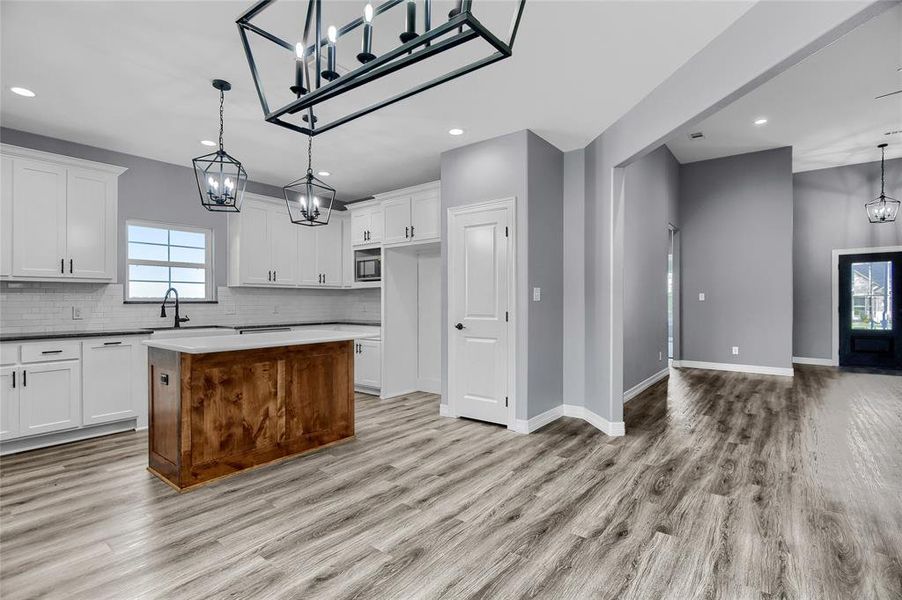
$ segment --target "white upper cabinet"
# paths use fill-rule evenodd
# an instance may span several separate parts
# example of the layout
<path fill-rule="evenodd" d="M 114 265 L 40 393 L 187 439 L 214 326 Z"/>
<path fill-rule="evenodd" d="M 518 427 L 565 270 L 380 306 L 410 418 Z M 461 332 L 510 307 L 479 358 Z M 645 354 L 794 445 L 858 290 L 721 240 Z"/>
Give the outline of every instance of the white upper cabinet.
<path fill-rule="evenodd" d="M 410 215 L 411 199 L 409 196 L 388 199 L 383 202 L 384 230 L 383 244 L 388 245 L 407 242 L 410 238 L 410 230 L 411 222 Z"/>
<path fill-rule="evenodd" d="M 6 156 L 0 156 L 0 277 L 9 277 L 12 273 L 12 237 L 13 225 L 12 221 L 13 175 L 13 159 Z"/>
<path fill-rule="evenodd" d="M 440 239 L 440 198 L 439 187 L 437 182 L 377 196 L 377 200 L 381 201 L 384 227 L 383 245 L 388 246 L 402 245 L 436 241 Z"/>
<path fill-rule="evenodd" d="M 3 244 L 0 276 L 11 279 L 22 278 L 37 280 L 75 279 L 90 281 L 108 281 L 116 279 L 118 221 L 118 177 L 126 169 L 109 165 L 4 145 L 2 149 L 3 170 L 2 197 Z"/>
<path fill-rule="evenodd" d="M 352 244 L 355 246 L 362 246 L 381 243 L 383 239 L 383 222 L 382 209 L 379 203 L 368 202 L 359 206 L 352 205 L 351 213 Z"/>
<path fill-rule="evenodd" d="M 48 278 L 60 278 L 65 275 L 66 243 L 66 167 L 47 163 L 16 158 L 13 167 L 13 275 Z"/>
<path fill-rule="evenodd" d="M 106 174 L 86 170 L 69 168 L 67 175 L 67 189 L 66 214 L 67 272 L 74 277 L 103 279 L 114 277 L 117 239 L 116 179 Z"/>
<path fill-rule="evenodd" d="M 343 283 L 342 265 L 343 257 L 342 235 L 344 218 L 333 212 L 328 225 L 311 227 L 293 223 L 283 205 L 273 200 L 247 194 L 240 213 L 230 214 L 229 219 L 229 286 L 281 287 L 341 287 Z"/>

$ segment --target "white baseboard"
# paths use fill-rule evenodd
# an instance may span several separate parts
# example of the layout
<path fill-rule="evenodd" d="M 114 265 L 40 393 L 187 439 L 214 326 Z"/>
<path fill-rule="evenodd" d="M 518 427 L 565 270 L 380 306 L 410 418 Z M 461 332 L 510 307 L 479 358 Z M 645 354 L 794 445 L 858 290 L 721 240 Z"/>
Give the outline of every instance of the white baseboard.
<path fill-rule="evenodd" d="M 610 436 L 621 436 L 625 435 L 625 423 L 622 421 L 616 422 L 612 422 L 583 406 L 577 405 L 564 405 L 563 408 L 565 416 L 582 419 L 596 428 Z"/>
<path fill-rule="evenodd" d="M 814 365 L 823 366 L 836 366 L 832 359 L 817 358 L 805 357 L 796 357 L 792 357 L 792 362 L 796 364 Z"/>
<path fill-rule="evenodd" d="M 719 363 L 681 360 L 678 365 L 683 368 L 691 368 L 726 371 L 783 376 L 793 376 L 794 372 L 792 368 L 784 368 L 755 365 L 749 365 L 726 363 Z"/>
<path fill-rule="evenodd" d="M 441 402 L 440 407 L 439 415 L 443 417 L 449 417 L 454 418 L 457 416 L 452 413 L 448 404 L 442 403 Z"/>
<path fill-rule="evenodd" d="M 0 443 L 0 455 L 5 455 L 58 445 L 129 431 L 136 431 L 136 418 L 127 420 L 88 426 L 80 428 L 27 437 L 8 440 Z"/>
<path fill-rule="evenodd" d="M 624 392 L 623 397 L 623 402 L 625 403 L 637 396 L 650 387 L 669 375 L 669 368 L 665 368 L 656 373 Z"/>
<path fill-rule="evenodd" d="M 553 408 L 527 420 L 516 420 L 512 430 L 521 433 L 530 433 L 539 429 L 563 416 L 564 416 L 563 406 L 558 406 Z"/>

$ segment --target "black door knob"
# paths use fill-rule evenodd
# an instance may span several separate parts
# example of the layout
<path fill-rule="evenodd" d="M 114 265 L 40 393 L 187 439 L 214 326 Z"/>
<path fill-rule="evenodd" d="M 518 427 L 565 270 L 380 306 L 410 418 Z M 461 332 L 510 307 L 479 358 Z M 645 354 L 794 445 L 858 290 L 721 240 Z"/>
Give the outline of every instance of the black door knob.
<path fill-rule="evenodd" d="M 457 323 L 454 327 L 458 330 L 460 330 L 464 329 L 464 325 L 461 323 Z"/>

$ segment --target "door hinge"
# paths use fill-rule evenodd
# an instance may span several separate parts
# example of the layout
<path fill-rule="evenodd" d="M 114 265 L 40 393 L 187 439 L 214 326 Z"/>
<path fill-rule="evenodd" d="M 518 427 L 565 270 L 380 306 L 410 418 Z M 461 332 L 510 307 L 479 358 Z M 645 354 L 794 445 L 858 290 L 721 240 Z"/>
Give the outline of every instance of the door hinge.
<path fill-rule="evenodd" d="M 508 397 L 506 395 L 505 400 L 505 407 L 508 407 L 509 401 Z"/>
<path fill-rule="evenodd" d="M 505 226 L 505 237 L 509 237 L 509 230 L 508 226 Z"/>
<path fill-rule="evenodd" d="M 509 322 L 509 313 L 507 310 L 505 313 L 505 322 Z"/>

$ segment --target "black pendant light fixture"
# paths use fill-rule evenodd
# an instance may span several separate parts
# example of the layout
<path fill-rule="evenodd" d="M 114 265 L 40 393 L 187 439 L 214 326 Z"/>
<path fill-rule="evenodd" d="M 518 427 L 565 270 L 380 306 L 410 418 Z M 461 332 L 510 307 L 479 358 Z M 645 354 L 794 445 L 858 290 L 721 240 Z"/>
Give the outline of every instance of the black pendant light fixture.
<path fill-rule="evenodd" d="M 296 224 L 310 226 L 328 225 L 331 214 L 336 190 L 314 176 L 312 166 L 312 136 L 308 136 L 308 159 L 306 175 L 282 188 L 291 221 Z"/>
<path fill-rule="evenodd" d="M 287 41 L 253 22 L 260 13 L 275 4 L 277 0 L 258 0 L 237 19 L 238 30 L 266 121 L 311 136 L 316 135 L 511 56 L 514 43 L 526 0 L 514 0 L 509 31 L 494 33 L 473 14 L 473 0 L 456 0 L 447 20 L 441 23 L 433 23 L 432 0 L 384 0 L 378 4 L 360 0 L 360 16 L 340 27 L 330 27 L 324 33 L 322 19 L 322 0 L 307 0 L 301 42 Z M 474 58 L 466 51 L 446 55 L 459 57 L 453 65 L 443 59 L 432 63 L 445 65 L 437 77 L 417 83 L 409 89 L 405 86 L 368 105 L 354 106 L 344 103 L 342 112 L 331 111 L 329 119 L 317 124 L 316 111 L 332 99 L 408 67 L 418 64 L 470 42 L 472 48 L 482 45 L 486 50 Z M 285 73 L 285 80 L 279 88 L 279 98 L 284 98 L 283 87 L 292 91 L 291 101 L 272 109 L 264 91 L 262 73 L 278 72 L 277 66 L 259 69 L 249 38 L 250 33 L 296 56 L 294 71 Z M 356 64 L 343 74 L 336 69 L 337 42 L 350 37 L 360 52 L 356 54 Z M 385 52 L 373 46 L 377 27 L 380 41 L 395 39 L 401 42 Z M 395 20 L 376 24 L 376 18 L 397 7 Z M 422 5 L 422 29 L 418 30 L 417 3 Z M 365 93 L 353 97 L 373 99 Z M 394 32 L 381 31 L 390 26 Z"/>
<path fill-rule="evenodd" d="M 877 198 L 865 204 L 868 217 L 870 223 L 886 223 L 895 221 L 900 205 L 900 201 L 886 195 L 885 192 L 885 150 L 888 144 L 883 143 L 878 146 L 881 150 L 881 193 Z"/>
<path fill-rule="evenodd" d="M 193 159 L 196 180 L 202 204 L 207 210 L 215 212 L 239 212 L 247 180 L 247 174 L 241 163 L 225 152 L 223 145 L 223 135 L 224 123 L 223 118 L 224 92 L 231 90 L 230 82 L 215 78 L 211 85 L 220 92 L 220 117 L 219 148 L 215 152 Z"/>

